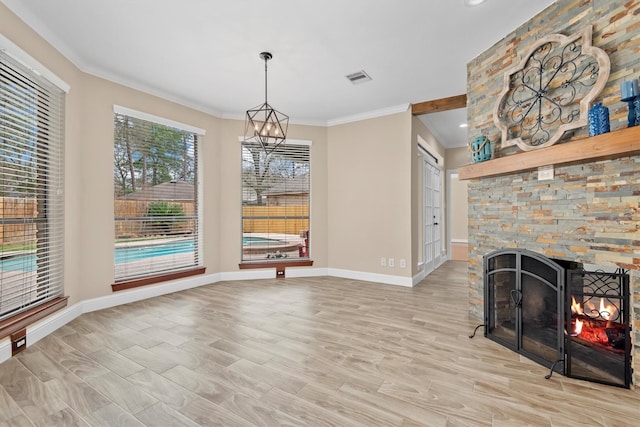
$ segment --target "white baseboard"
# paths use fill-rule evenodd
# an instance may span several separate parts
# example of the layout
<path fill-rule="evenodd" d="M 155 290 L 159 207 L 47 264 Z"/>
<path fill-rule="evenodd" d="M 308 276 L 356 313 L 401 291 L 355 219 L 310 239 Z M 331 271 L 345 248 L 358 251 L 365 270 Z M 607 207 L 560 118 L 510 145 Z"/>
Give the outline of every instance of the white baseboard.
<path fill-rule="evenodd" d="M 230 272 L 220 273 L 220 281 L 258 280 L 259 279 L 271 279 L 276 278 L 275 269 L 272 267 L 261 269 L 242 270 L 234 272 Z M 287 267 L 285 271 L 288 278 L 305 277 L 310 277 L 327 276 L 327 269 L 323 268 L 293 267 Z"/>
<path fill-rule="evenodd" d="M 294 278 L 299 277 L 316 277 L 329 276 L 327 268 L 311 268 L 301 267 L 297 268 L 293 267 L 289 267 L 286 271 L 286 277 Z"/>
<path fill-rule="evenodd" d="M 272 267 L 266 269 L 246 270 L 197 276 L 118 292 L 113 294 L 82 301 L 58 311 L 27 328 L 27 346 L 30 346 L 76 318 L 82 314 L 176 292 L 223 281 L 232 281 L 275 278 L 275 273 Z M 288 278 L 303 277 L 315 277 L 328 276 L 408 287 L 412 287 L 417 283 L 414 278 L 328 268 L 300 268 L 290 267 L 285 270 Z M 8 339 L 0 341 L 0 364 L 11 357 L 11 341 Z"/>
<path fill-rule="evenodd" d="M 220 273 L 215 274 L 201 275 L 176 280 L 154 285 L 150 285 L 129 290 L 121 291 L 105 296 L 87 300 L 80 302 L 82 306 L 82 313 L 86 313 L 138 301 L 162 295 L 193 288 L 221 281 Z"/>
<path fill-rule="evenodd" d="M 11 346 L 11 342 L 10 338 L 8 338 L 0 342 L 0 363 L 1 363 L 10 358 L 11 358 L 11 352 L 12 354 Z"/>
<path fill-rule="evenodd" d="M 271 279 L 275 278 L 275 271 L 272 267 L 267 269 L 260 269 L 242 270 L 235 272 L 228 272 L 220 273 L 221 281 L 229 281 L 250 280 L 267 279 Z"/>
<path fill-rule="evenodd" d="M 407 287 L 413 287 L 413 283 L 412 278 L 408 277 L 396 276 L 373 273 L 355 271 L 329 268 L 328 273 L 329 276 L 349 279 L 366 281 Z"/>
<path fill-rule="evenodd" d="M 425 271 L 424 269 L 420 271 L 412 278 L 413 288 L 427 276 Z"/>
<path fill-rule="evenodd" d="M 27 338 L 27 346 L 30 346 L 51 333 L 70 322 L 82 314 L 82 304 L 80 303 L 60 310 L 36 323 L 27 327 L 26 340 Z"/>

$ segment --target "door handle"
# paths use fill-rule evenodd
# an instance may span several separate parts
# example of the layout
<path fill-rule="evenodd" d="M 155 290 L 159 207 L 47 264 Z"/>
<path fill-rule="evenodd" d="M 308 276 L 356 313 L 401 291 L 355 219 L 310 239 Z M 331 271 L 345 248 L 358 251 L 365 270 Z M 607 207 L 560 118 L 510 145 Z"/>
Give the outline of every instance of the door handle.
<path fill-rule="evenodd" d="M 511 290 L 510 295 L 511 293 L 511 298 L 513 301 L 516 307 L 520 307 L 522 304 L 522 300 L 523 296 L 521 291 L 517 290 Z"/>

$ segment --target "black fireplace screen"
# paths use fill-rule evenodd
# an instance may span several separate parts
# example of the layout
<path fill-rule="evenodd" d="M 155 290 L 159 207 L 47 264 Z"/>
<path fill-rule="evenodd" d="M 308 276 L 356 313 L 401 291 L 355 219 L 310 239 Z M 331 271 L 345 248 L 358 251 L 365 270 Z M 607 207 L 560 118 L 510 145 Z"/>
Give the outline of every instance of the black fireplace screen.
<path fill-rule="evenodd" d="M 567 275 L 566 310 L 567 339 L 565 368 L 567 376 L 625 387 L 630 387 L 631 369 L 630 353 L 631 355 L 629 305 L 629 276 L 620 270 L 615 273 L 607 273 L 602 271 L 588 272 L 577 270 L 570 270 Z"/>
<path fill-rule="evenodd" d="M 532 252 L 516 250 L 504 250 L 485 258 L 485 335 L 490 338 L 550 368 L 554 363 L 563 358 L 563 318 L 557 314 L 563 312 L 564 301 L 558 289 L 563 283 L 564 272 L 563 268 L 542 256 Z"/>
<path fill-rule="evenodd" d="M 625 387 L 630 387 L 630 343 L 628 275 L 621 271 L 615 273 L 585 272 L 579 263 L 554 260 L 530 251 L 518 249 L 509 249 L 494 252 L 484 257 L 485 311 L 485 336 L 555 371 L 572 377 Z"/>

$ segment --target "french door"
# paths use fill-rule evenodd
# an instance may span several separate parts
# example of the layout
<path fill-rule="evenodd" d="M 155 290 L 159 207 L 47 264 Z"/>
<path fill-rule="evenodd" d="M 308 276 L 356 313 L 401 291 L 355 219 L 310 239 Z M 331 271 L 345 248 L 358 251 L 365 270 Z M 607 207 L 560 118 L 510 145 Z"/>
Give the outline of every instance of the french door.
<path fill-rule="evenodd" d="M 441 236 L 442 225 L 441 214 L 441 201 L 442 197 L 441 188 L 442 182 L 440 169 L 432 158 L 427 155 L 424 160 L 423 171 L 423 242 L 424 246 L 423 251 L 425 274 L 430 274 L 441 262 L 442 247 Z"/>

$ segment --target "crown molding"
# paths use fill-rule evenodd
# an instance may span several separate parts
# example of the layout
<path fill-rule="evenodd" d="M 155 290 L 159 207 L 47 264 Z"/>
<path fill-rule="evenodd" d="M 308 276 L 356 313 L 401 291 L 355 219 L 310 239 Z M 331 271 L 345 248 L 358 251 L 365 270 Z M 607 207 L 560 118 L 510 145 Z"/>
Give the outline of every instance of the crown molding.
<path fill-rule="evenodd" d="M 338 125 L 350 123 L 385 116 L 405 112 L 410 109 L 410 103 L 406 103 L 404 104 L 398 105 L 356 114 L 339 118 L 328 120 L 326 126 L 330 127 Z"/>
<path fill-rule="evenodd" d="M 309 126 L 315 126 L 324 127 L 328 126 L 326 121 L 318 120 L 314 120 L 296 119 L 290 116 L 289 119 L 289 124 Z M 235 120 L 239 120 L 244 121 L 246 118 L 246 113 L 230 112 L 225 112 L 218 117 L 222 119 Z"/>
<path fill-rule="evenodd" d="M 0 0 L 17 16 L 49 44 L 57 50 L 82 72 L 159 98 L 211 115 L 217 118 L 233 120 L 245 120 L 244 113 L 230 112 L 223 112 L 147 85 L 138 81 L 123 78 L 84 63 L 73 49 L 72 49 L 51 31 L 46 24 L 36 17 L 32 13 L 22 0 Z M 407 111 L 411 107 L 410 103 L 403 104 L 351 115 L 325 120 L 303 119 L 297 119 L 290 117 L 290 124 L 310 126 L 328 127 L 380 117 Z"/>

